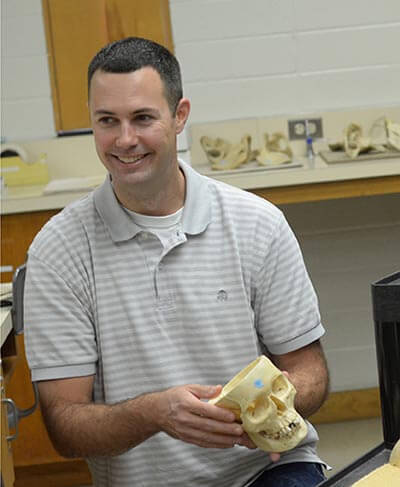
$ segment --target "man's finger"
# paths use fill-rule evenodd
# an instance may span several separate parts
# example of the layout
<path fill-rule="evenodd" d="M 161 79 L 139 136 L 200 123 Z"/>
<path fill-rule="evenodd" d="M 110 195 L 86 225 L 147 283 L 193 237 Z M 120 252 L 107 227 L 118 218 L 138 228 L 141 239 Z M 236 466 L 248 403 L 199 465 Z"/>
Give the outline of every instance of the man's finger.
<path fill-rule="evenodd" d="M 204 418 L 193 416 L 190 422 L 190 427 L 191 427 L 201 432 L 212 433 L 232 436 L 239 440 L 244 432 L 242 426 L 234 422 L 228 422 L 216 420 L 208 418 Z"/>
<path fill-rule="evenodd" d="M 275 453 L 274 452 L 270 453 L 270 458 L 273 463 L 274 461 L 274 463 L 279 461 L 281 455 L 279 453 Z"/>
<path fill-rule="evenodd" d="M 198 398 L 201 399 L 210 399 L 217 396 L 221 391 L 223 386 L 219 385 L 206 385 L 192 384 L 188 386 L 188 390 Z"/>
<path fill-rule="evenodd" d="M 202 417 L 210 418 L 217 421 L 223 421 L 221 422 L 231 423 L 235 422 L 236 418 L 233 412 L 225 408 L 219 407 L 215 405 L 204 402 L 200 402 L 196 407 L 196 411 L 192 411 Z"/>

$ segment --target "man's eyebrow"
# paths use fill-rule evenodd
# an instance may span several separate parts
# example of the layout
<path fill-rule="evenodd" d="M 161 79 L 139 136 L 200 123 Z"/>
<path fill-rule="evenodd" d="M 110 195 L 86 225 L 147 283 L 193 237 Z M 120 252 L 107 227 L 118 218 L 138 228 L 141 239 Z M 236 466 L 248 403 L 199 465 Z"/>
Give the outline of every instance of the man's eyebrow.
<path fill-rule="evenodd" d="M 113 115 L 115 114 L 111 111 L 110 111 L 103 109 L 99 109 L 94 112 L 97 115 Z"/>
<path fill-rule="evenodd" d="M 144 107 L 139 109 L 132 112 L 131 115 L 136 115 L 144 113 L 148 113 L 159 114 L 159 110 L 149 107 Z M 116 113 L 112 111 L 105 109 L 100 108 L 94 112 L 96 116 L 97 115 L 116 115 Z"/>

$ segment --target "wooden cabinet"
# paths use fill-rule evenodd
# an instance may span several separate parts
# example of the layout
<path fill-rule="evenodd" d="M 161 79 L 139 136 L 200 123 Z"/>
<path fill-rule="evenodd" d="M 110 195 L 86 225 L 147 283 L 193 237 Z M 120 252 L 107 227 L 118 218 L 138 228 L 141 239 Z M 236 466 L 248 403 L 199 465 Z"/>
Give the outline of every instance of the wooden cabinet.
<path fill-rule="evenodd" d="M 57 133 L 90 128 L 87 104 L 87 70 L 89 62 L 97 51 L 109 42 L 130 36 L 148 37 L 173 51 L 168 0 L 42 0 L 50 69 L 54 114 Z"/>
<path fill-rule="evenodd" d="M 13 487 L 15 477 L 14 472 L 13 459 L 11 442 L 6 439 L 10 435 L 7 417 L 7 406 L 4 400 L 6 399 L 5 380 L 2 364 L 0 364 L 0 378 L 1 400 L 0 412 L 1 418 L 1 487 Z"/>
<path fill-rule="evenodd" d="M 45 223 L 54 215 L 61 210 L 51 210 L 47 211 L 42 211 L 27 213 L 1 215 L 1 266 L 11 270 L 1 273 L 1 282 L 11 282 L 15 269 L 26 261 L 27 251 L 34 237 Z"/>
<path fill-rule="evenodd" d="M 14 270 L 25 262 L 28 248 L 33 239 L 41 228 L 58 210 L 18 214 L 2 215 L 1 222 L 1 247 L 2 265 L 7 265 Z M 22 419 L 19 425 L 18 437 L 13 441 L 12 446 L 15 466 L 31 465 L 61 460 L 53 448 L 46 432 L 39 408 L 32 415 Z M 23 334 L 15 338 L 20 358 L 17 363 L 13 375 L 13 380 L 8 382 L 5 388 L 7 397 L 13 399 L 17 406 L 22 409 L 30 407 L 34 401 L 34 396 L 28 366 L 26 361 Z M 11 282 L 13 272 L 2 273 L 2 282 Z"/>
<path fill-rule="evenodd" d="M 15 487 L 22 487 L 28 485 L 45 487 L 53 485 L 66 486 L 90 484 L 90 475 L 85 463 L 81 461 L 72 461 L 64 459 L 56 452 L 51 443 L 46 431 L 40 409 L 39 407 L 33 414 L 20 420 L 18 436 L 12 443 L 13 456 L 16 474 Z M 1 249 L 2 265 L 10 266 L 14 270 L 25 262 L 28 248 L 34 237 L 45 223 L 60 210 L 51 210 L 1 216 Z M 21 409 L 29 408 L 34 402 L 34 395 L 28 366 L 26 361 L 23 334 L 15 338 L 18 351 L 19 359 L 15 365 L 12 380 L 5 385 L 6 397 L 13 399 L 17 406 Z M 12 272 L 8 272 L 1 275 L 2 282 L 8 282 L 12 280 Z M 40 470 L 41 476 L 35 484 L 34 479 L 38 474 Z M 68 477 L 68 484 L 59 479 Z M 70 475 L 75 479 L 75 484 Z"/>

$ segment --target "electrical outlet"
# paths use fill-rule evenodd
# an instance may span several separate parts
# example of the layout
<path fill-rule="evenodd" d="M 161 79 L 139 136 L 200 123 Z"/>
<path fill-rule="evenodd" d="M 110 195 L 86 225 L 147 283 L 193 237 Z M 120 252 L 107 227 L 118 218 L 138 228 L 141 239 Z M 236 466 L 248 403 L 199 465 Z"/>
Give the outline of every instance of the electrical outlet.
<path fill-rule="evenodd" d="M 307 138 L 307 133 L 314 139 L 323 137 L 322 120 L 321 118 L 315 118 L 309 119 L 288 120 L 288 126 L 289 140 L 299 140 Z"/>

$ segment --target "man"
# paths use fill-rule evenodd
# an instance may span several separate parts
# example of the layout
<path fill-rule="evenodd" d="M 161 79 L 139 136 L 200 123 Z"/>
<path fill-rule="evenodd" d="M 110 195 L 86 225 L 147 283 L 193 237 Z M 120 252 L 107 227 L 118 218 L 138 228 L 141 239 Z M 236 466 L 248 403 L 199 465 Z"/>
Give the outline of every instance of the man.
<path fill-rule="evenodd" d="M 43 413 L 52 442 L 63 456 L 88 458 L 96 487 L 167 486 L 200 486 L 289 485 L 287 478 L 293 478 L 293 485 L 313 486 L 323 479 L 315 447 L 317 435 L 311 424 L 302 445 L 284 454 L 266 453 L 255 448 L 231 412 L 207 403 L 234 374 L 262 353 L 267 353 L 280 369 L 287 371 L 297 390 L 296 408 L 305 417 L 317 410 L 327 395 L 328 374 L 319 339 L 323 333 L 316 299 L 296 241 L 279 209 L 251 194 L 201 176 L 177 158 L 176 135 L 182 131 L 190 111 L 190 102 L 182 96 L 179 63 L 165 48 L 144 39 L 130 37 L 107 46 L 93 58 L 88 71 L 89 105 L 97 153 L 110 174 L 103 185 L 85 198 L 68 206 L 42 229 L 29 250 L 26 286 L 26 346 L 33 380 L 38 382 Z"/>

